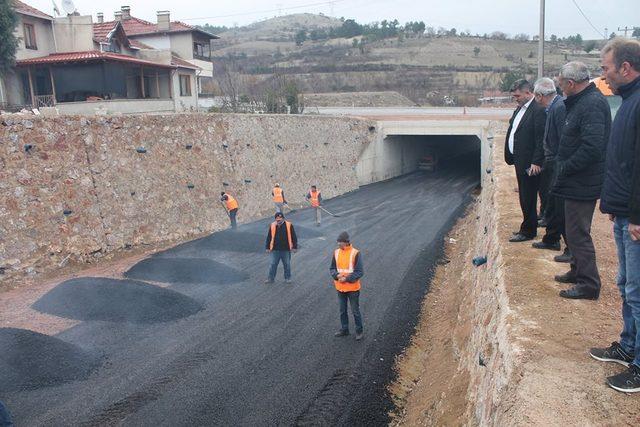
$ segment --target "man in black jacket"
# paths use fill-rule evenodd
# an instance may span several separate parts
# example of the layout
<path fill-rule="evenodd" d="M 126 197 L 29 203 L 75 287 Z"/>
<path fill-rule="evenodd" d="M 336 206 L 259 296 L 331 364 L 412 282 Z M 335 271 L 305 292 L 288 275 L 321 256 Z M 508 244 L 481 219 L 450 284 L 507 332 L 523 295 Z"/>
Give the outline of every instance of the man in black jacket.
<path fill-rule="evenodd" d="M 518 105 L 511 118 L 505 142 L 505 162 L 510 165 L 514 165 L 517 179 L 520 205 L 523 215 L 523 220 L 518 231 L 510 238 L 509 242 L 520 242 L 533 239 L 537 233 L 537 196 L 539 185 L 541 169 L 544 161 L 543 140 L 546 118 L 546 114 L 543 107 L 534 100 L 532 85 L 527 80 L 521 79 L 514 83 L 511 90 L 512 94 Z"/>
<path fill-rule="evenodd" d="M 276 275 L 279 262 L 283 262 L 285 283 L 291 283 L 291 252 L 297 251 L 297 238 L 294 227 L 290 222 L 285 220 L 284 216 L 281 212 L 275 213 L 275 221 L 270 225 L 266 241 L 266 250 L 271 256 L 270 268 L 268 277 L 264 283 L 273 283 Z"/>
<path fill-rule="evenodd" d="M 627 370 L 619 374 L 607 378 L 608 384 L 614 389 L 624 392 L 640 392 L 640 42 L 620 38 L 616 38 L 607 43 L 601 52 L 603 75 L 614 93 L 620 95 L 623 100 L 613 123 L 607 153 L 605 175 L 601 198 L 600 208 L 603 213 L 607 213 L 614 222 L 614 235 L 618 252 L 619 266 L 617 283 L 622 299 L 623 327 L 619 342 L 614 342 L 609 348 L 594 348 L 589 352 L 597 360 L 615 362 L 628 366 Z"/>
<path fill-rule="evenodd" d="M 602 94 L 589 79 L 589 72 L 585 64 L 575 61 L 563 65 L 559 78 L 559 85 L 567 97 L 564 102 L 566 109 L 566 118 L 558 149 L 557 162 L 557 177 L 551 193 L 565 200 L 565 230 L 568 245 L 573 256 L 570 271 L 564 275 L 556 276 L 556 280 L 563 283 L 576 283 L 572 288 L 560 292 L 561 297 L 575 299 L 598 299 L 601 284 L 596 262 L 595 250 L 590 232 L 595 205 L 600 195 L 604 174 L 605 153 L 611 125 L 611 111 L 608 103 Z"/>

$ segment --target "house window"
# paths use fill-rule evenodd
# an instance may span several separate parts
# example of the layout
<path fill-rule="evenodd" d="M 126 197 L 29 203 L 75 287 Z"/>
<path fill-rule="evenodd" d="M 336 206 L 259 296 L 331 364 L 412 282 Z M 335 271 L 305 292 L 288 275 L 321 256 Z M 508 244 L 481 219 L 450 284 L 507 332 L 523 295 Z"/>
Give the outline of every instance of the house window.
<path fill-rule="evenodd" d="M 37 48 L 35 32 L 34 26 L 31 24 L 25 24 L 27 23 L 23 24 L 24 30 L 24 34 L 25 48 L 28 49 L 32 49 L 36 50 Z"/>
<path fill-rule="evenodd" d="M 210 59 L 210 45 L 207 43 L 198 42 L 194 42 L 194 50 L 193 55 L 194 53 L 194 58 L 200 58 L 208 60 Z"/>
<path fill-rule="evenodd" d="M 109 52 L 120 53 L 121 51 L 120 44 L 117 39 L 112 39 L 109 45 L 107 46 L 106 51 Z"/>
<path fill-rule="evenodd" d="M 180 95 L 183 96 L 191 96 L 191 79 L 189 75 L 179 75 L 180 81 Z"/>

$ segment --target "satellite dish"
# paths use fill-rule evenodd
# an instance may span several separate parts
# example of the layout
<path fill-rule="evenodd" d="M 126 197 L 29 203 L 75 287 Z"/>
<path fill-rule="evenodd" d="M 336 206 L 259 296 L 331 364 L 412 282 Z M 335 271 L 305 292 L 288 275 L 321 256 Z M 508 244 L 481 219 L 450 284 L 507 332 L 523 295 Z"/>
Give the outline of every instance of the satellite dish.
<path fill-rule="evenodd" d="M 71 15 L 75 13 L 76 12 L 76 8 L 72 0 L 62 0 L 62 7 L 65 12 L 69 15 Z"/>

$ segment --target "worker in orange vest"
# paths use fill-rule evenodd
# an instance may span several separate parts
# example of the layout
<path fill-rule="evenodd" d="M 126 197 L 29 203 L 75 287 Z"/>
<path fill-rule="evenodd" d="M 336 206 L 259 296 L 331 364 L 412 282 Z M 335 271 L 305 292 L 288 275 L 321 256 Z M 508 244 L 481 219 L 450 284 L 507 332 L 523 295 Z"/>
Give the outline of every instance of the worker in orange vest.
<path fill-rule="evenodd" d="M 282 212 L 275 213 L 275 221 L 270 225 L 266 240 L 266 250 L 271 256 L 270 268 L 268 277 L 264 282 L 268 284 L 273 283 L 276 275 L 279 262 L 282 261 L 284 272 L 285 283 L 291 283 L 291 252 L 296 252 L 297 248 L 297 237 L 293 226 L 290 221 L 286 221 Z"/>
<path fill-rule="evenodd" d="M 330 272 L 333 278 L 335 287 L 338 293 L 340 312 L 341 329 L 335 333 L 335 337 L 341 337 L 349 335 L 349 325 L 347 309 L 347 304 L 351 305 L 351 310 L 354 318 L 356 338 L 359 342 L 363 337 L 363 327 L 362 318 L 359 307 L 359 296 L 361 287 L 360 278 L 364 275 L 361 255 L 359 251 L 351 245 L 349 234 L 345 231 L 338 236 L 337 241 L 338 249 L 335 250 L 331 261 Z"/>
<path fill-rule="evenodd" d="M 239 207 L 237 200 L 229 194 L 223 191 L 221 192 L 221 196 L 220 200 L 224 205 L 229 217 L 231 224 L 231 228 L 235 229 L 237 226 L 236 218 Z"/>
<path fill-rule="evenodd" d="M 272 193 L 273 201 L 275 205 L 276 212 L 282 212 L 282 210 L 283 206 L 287 204 L 287 202 L 284 195 L 284 192 L 278 183 L 276 183 L 273 188 Z"/>
<path fill-rule="evenodd" d="M 321 219 L 321 212 L 320 208 L 322 201 L 321 193 L 317 189 L 316 185 L 312 185 L 309 191 L 305 197 L 309 202 L 315 211 L 316 225 L 320 227 Z"/>

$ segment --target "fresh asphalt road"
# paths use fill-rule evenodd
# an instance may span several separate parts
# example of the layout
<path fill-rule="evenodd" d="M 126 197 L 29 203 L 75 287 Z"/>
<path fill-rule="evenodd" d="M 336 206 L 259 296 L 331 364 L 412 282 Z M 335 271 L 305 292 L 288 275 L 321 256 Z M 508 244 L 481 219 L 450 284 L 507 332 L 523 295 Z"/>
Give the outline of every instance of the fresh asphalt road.
<path fill-rule="evenodd" d="M 141 425 L 145 426 L 216 425 L 384 425 L 390 404 L 384 386 L 392 377 L 393 358 L 408 343 L 431 272 L 441 252 L 442 238 L 468 201 L 473 188 L 477 185 L 479 167 L 462 168 L 458 163 L 457 168 L 430 174 L 420 172 L 372 185 L 325 202 L 326 209 L 343 215 L 336 219 L 324 214 L 322 227 L 314 227 L 312 210 L 301 210 L 287 216 L 298 229 L 301 247 L 292 257 L 293 284 L 284 284 L 281 265 L 275 284 L 263 284 L 269 264 L 264 245 L 269 218 L 243 225 L 235 232 L 226 231 L 178 246 L 135 265 L 122 282 L 98 278 L 76 280 L 61 284 L 33 305 L 40 311 L 80 320 L 78 325 L 54 337 L 32 336 L 21 330 L 0 330 L 0 351 L 10 355 L 0 359 L 0 395 L 12 412 L 17 426 L 60 425 Z M 341 339 L 332 336 L 339 327 L 337 296 L 328 272 L 336 236 L 345 229 L 351 234 L 354 245 L 362 251 L 365 272 L 361 300 L 365 339 L 357 343 L 352 335 Z"/>

